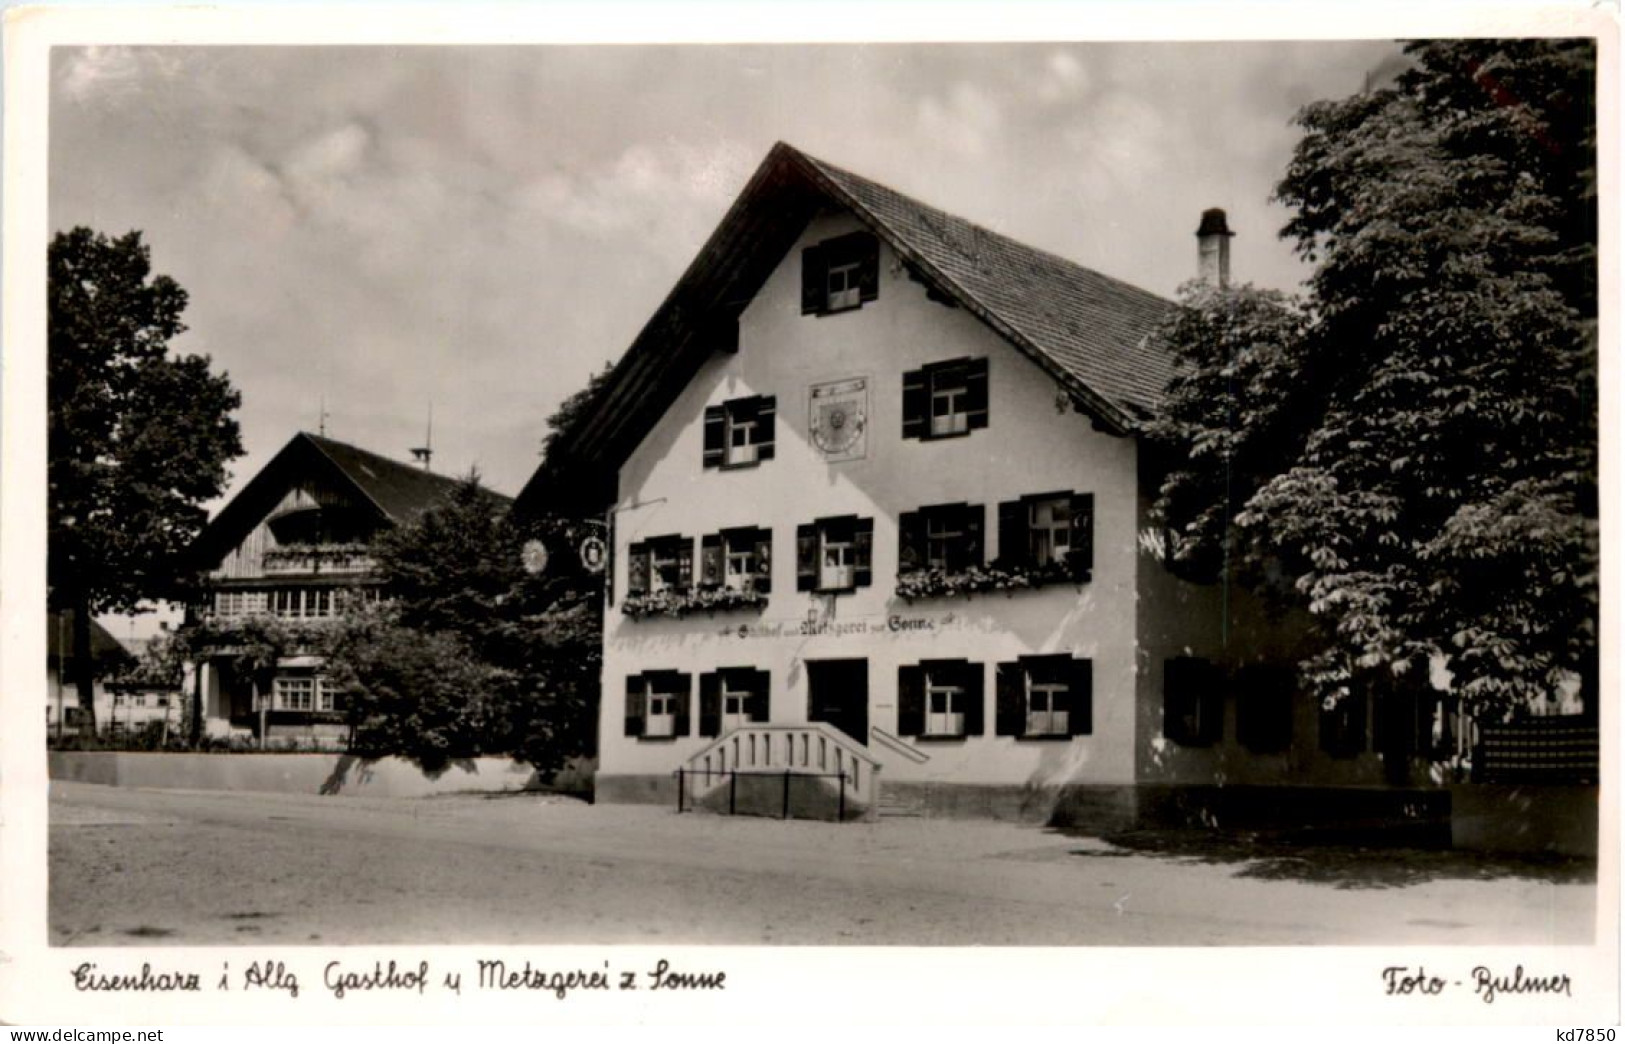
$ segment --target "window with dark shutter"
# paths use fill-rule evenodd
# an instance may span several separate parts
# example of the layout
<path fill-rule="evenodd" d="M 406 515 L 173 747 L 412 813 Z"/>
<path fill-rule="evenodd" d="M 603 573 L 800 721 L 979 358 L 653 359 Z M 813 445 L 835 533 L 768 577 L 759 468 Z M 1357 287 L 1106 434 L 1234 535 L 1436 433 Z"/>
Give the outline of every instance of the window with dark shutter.
<path fill-rule="evenodd" d="M 1092 660 L 1076 659 L 1062 654 L 1022 657 L 1018 662 L 998 664 L 996 682 L 996 734 L 1031 739 L 1063 739 L 1092 733 Z"/>
<path fill-rule="evenodd" d="M 796 535 L 797 591 L 814 591 L 818 586 L 819 533 L 817 524 L 803 524 L 797 526 Z"/>
<path fill-rule="evenodd" d="M 673 673 L 672 678 L 672 690 L 675 694 L 674 723 L 674 736 L 685 737 L 690 734 L 690 716 L 691 676 L 685 673 Z"/>
<path fill-rule="evenodd" d="M 1092 659 L 1073 659 L 1071 663 L 1071 696 L 1069 728 L 1072 736 L 1087 735 L 1092 734 L 1093 686 Z"/>
<path fill-rule="evenodd" d="M 1291 667 L 1257 664 L 1244 667 L 1236 672 L 1233 687 L 1236 698 L 1236 724 L 1237 740 L 1250 751 L 1258 754 L 1279 753 L 1290 747 L 1292 731 L 1292 698 L 1294 686 L 1294 675 Z"/>
<path fill-rule="evenodd" d="M 988 426 L 988 359 L 983 358 L 954 360 L 928 365 L 921 370 L 905 373 L 903 381 L 903 437 L 926 439 L 960 436 Z"/>
<path fill-rule="evenodd" d="M 1091 578 L 1094 561 L 1094 493 L 1075 493 L 1071 500 L 1071 545 L 1065 560 L 1071 568 L 1074 576 L 1082 582 Z"/>
<path fill-rule="evenodd" d="M 929 419 L 931 402 L 929 377 L 925 369 L 904 373 L 902 388 L 902 438 L 907 439 L 923 439 L 929 436 Z"/>
<path fill-rule="evenodd" d="M 920 665 L 905 665 L 898 668 L 898 716 L 897 731 L 899 736 L 920 736 L 925 730 L 925 671 Z"/>
<path fill-rule="evenodd" d="M 645 679 L 640 675 L 629 675 L 626 679 L 625 722 L 625 735 L 629 737 L 643 737 L 646 712 L 646 695 L 647 687 Z"/>
<path fill-rule="evenodd" d="M 699 733 L 700 737 L 716 737 L 722 734 L 722 676 L 718 673 L 705 673 L 700 676 L 699 685 L 700 702 Z"/>
<path fill-rule="evenodd" d="M 1185 746 L 1209 746 L 1219 741 L 1223 734 L 1224 690 L 1220 673 L 1209 660 L 1193 657 L 1176 657 L 1164 661 L 1164 713 L 1163 732 L 1166 738 Z"/>
<path fill-rule="evenodd" d="M 797 527 L 797 589 L 832 593 L 850 590 L 872 584 L 873 519 L 845 516 L 822 519 Z"/>
<path fill-rule="evenodd" d="M 704 535 L 701 540 L 700 579 L 700 587 L 712 589 L 722 586 L 724 573 L 723 536 L 718 533 Z"/>
<path fill-rule="evenodd" d="M 640 596 L 649 592 L 651 584 L 652 555 L 646 541 L 630 545 L 628 552 L 628 595 Z"/>
<path fill-rule="evenodd" d="M 726 457 L 728 427 L 727 420 L 727 411 L 725 405 L 707 406 L 704 412 L 702 458 L 702 468 L 719 467 L 725 463 Z"/>
<path fill-rule="evenodd" d="M 853 586 L 865 587 L 872 585 L 872 566 L 873 520 L 867 518 L 857 519 L 853 525 Z"/>
<path fill-rule="evenodd" d="M 734 468 L 749 467 L 774 458 L 776 401 L 774 396 L 754 396 L 707 407 L 705 411 L 702 463 L 703 467 Z"/>
<path fill-rule="evenodd" d="M 756 530 L 755 545 L 756 566 L 755 589 L 762 594 L 771 593 L 772 559 L 772 534 L 770 529 L 761 528 Z"/>
<path fill-rule="evenodd" d="M 1022 736 L 1026 727 L 1026 672 L 1019 662 L 1006 662 L 996 666 L 995 718 L 995 734 L 1002 736 Z"/>
<path fill-rule="evenodd" d="M 802 255 L 802 283 L 801 314 L 827 315 L 852 310 L 878 297 L 879 275 L 879 244 L 874 236 L 866 232 L 856 232 L 804 248 Z"/>
<path fill-rule="evenodd" d="M 899 519 L 899 575 L 927 569 L 956 574 L 984 565 L 983 546 L 985 511 L 983 505 L 958 504 L 924 506 L 919 511 L 903 513 Z"/>

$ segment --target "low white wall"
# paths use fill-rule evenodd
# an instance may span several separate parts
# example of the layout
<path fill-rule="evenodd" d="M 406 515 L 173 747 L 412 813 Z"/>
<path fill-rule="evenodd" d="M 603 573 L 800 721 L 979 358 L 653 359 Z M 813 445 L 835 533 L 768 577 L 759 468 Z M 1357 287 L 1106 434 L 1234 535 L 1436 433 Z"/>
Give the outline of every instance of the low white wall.
<path fill-rule="evenodd" d="M 458 762 L 432 778 L 411 762 L 396 758 L 367 761 L 355 756 L 326 753 L 255 754 L 214 754 L 123 752 L 49 752 L 50 779 L 131 787 L 402 797 L 470 791 L 489 792 L 516 791 L 542 786 L 533 768 L 504 758 L 478 758 Z M 577 778 L 590 778 L 590 772 L 576 771 Z"/>

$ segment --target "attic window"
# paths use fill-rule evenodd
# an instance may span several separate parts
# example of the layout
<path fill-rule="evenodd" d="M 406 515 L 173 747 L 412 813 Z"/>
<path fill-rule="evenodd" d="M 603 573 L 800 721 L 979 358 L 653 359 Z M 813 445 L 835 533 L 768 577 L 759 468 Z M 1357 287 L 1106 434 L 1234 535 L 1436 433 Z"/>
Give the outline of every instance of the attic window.
<path fill-rule="evenodd" d="M 802 253 L 802 314 L 825 315 L 857 309 L 865 302 L 875 300 L 878 295 L 879 252 L 877 239 L 867 232 L 858 232 L 828 240 L 804 249 Z"/>

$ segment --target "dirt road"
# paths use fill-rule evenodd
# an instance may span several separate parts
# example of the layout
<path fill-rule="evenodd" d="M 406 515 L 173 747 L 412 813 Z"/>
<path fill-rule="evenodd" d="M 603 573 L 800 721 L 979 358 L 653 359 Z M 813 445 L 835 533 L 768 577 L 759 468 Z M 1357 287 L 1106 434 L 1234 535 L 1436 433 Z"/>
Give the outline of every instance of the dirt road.
<path fill-rule="evenodd" d="M 902 819 L 846 825 L 678 814 L 664 807 L 597 806 L 544 796 L 458 796 L 411 800 L 137 790 L 53 782 L 50 805 L 50 939 L 56 945 L 399 943 L 585 943 L 1013 945 L 1226 945 L 1586 942 L 1591 938 L 1596 893 L 1584 873 L 1488 864 L 1445 854 L 1297 852 L 1272 860 L 1154 853 L 1012 824 Z"/>

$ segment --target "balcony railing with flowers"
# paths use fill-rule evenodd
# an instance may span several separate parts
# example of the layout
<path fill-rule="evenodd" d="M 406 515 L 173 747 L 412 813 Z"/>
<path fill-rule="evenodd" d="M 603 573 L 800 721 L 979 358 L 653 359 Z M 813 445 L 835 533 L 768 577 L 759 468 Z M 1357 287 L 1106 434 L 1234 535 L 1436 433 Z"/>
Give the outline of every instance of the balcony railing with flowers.
<path fill-rule="evenodd" d="M 263 572 L 268 575 L 305 574 L 358 574 L 368 572 L 373 565 L 367 544 L 361 543 L 336 543 L 332 544 L 291 544 L 265 550 L 262 559 Z"/>
<path fill-rule="evenodd" d="M 934 568 L 910 570 L 898 574 L 896 594 L 907 601 L 972 595 L 991 592 L 1009 593 L 1060 583 L 1084 584 L 1091 580 L 1091 567 L 1080 555 L 1071 554 L 1064 560 L 1041 563 L 1020 561 L 1014 562 L 1000 560 L 990 564 L 951 571 Z"/>
<path fill-rule="evenodd" d="M 637 618 L 659 615 L 678 617 L 699 613 L 710 613 L 740 610 L 759 610 L 767 605 L 768 595 L 751 586 L 741 588 L 721 587 L 699 587 L 687 589 L 665 589 L 653 592 L 641 592 L 629 594 L 622 601 L 621 612 L 628 617 Z"/>

